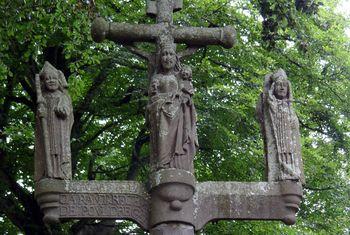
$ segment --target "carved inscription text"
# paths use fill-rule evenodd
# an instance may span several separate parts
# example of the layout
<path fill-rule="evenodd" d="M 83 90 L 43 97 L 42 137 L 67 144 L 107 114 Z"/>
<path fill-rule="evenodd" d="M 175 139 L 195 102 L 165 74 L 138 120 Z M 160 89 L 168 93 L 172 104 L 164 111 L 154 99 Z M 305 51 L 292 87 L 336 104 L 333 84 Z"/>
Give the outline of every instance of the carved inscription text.
<path fill-rule="evenodd" d="M 87 194 L 79 193 L 77 194 L 60 194 L 59 202 L 60 218 L 107 218 L 126 219 L 130 219 L 138 223 L 142 228 L 148 228 L 149 201 L 144 198 L 136 195 L 128 194 Z"/>

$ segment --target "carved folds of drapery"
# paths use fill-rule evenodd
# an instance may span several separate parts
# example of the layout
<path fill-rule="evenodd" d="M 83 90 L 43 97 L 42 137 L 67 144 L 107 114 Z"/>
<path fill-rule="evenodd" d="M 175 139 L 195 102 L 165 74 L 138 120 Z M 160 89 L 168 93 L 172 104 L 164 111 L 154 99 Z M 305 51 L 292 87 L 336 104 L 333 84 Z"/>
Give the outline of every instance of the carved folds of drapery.
<path fill-rule="evenodd" d="M 265 78 L 264 89 L 257 106 L 257 113 L 264 141 L 264 146 L 267 168 L 267 175 L 268 181 L 278 181 L 291 180 L 304 182 L 303 168 L 301 156 L 301 151 L 299 127 L 298 119 L 293 109 L 292 104 L 293 100 L 291 84 L 283 70 L 281 69 L 272 74 L 268 74 Z"/>
<path fill-rule="evenodd" d="M 46 62 L 42 70 L 36 79 L 36 84 L 38 100 L 36 119 L 36 131 L 35 154 L 35 180 L 38 181 L 43 178 L 70 179 L 72 178 L 71 171 L 71 159 L 70 138 L 71 130 L 73 123 L 73 112 L 71 99 L 67 90 L 67 83 L 62 72 L 53 67 L 50 63 Z"/>
<path fill-rule="evenodd" d="M 193 160 L 198 144 L 196 128 L 196 113 L 194 105 L 192 101 L 193 87 L 191 82 L 192 74 L 191 69 L 187 66 L 181 66 L 176 54 L 174 45 L 170 41 L 161 43 L 160 67 L 152 77 L 149 89 L 150 101 L 148 107 L 148 120 L 151 131 L 151 167 L 155 170 L 170 168 L 174 168 L 181 169 L 193 172 Z"/>

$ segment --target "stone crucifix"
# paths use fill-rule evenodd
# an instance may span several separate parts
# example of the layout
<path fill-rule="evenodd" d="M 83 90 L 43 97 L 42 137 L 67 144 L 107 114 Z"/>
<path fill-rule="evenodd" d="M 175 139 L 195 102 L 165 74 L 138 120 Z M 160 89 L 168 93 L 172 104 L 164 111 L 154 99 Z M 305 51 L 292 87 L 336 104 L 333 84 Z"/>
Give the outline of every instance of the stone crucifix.
<path fill-rule="evenodd" d="M 38 202 L 44 213 L 44 221 L 48 224 L 58 223 L 63 219 L 95 218 L 130 219 L 152 235 L 193 235 L 195 231 L 201 230 L 207 222 L 223 219 L 248 220 L 281 220 L 287 224 L 295 224 L 295 214 L 298 210 L 302 195 L 300 178 L 269 177 L 269 182 L 206 182 L 198 183 L 194 177 L 193 160 L 198 145 L 196 127 L 196 113 L 192 98 L 194 90 L 192 84 L 192 72 L 190 67 L 181 64 L 180 58 L 192 53 L 199 47 L 209 45 L 221 45 L 228 49 L 234 45 L 235 33 L 233 27 L 213 28 L 179 27 L 173 25 L 172 14 L 182 8 L 182 0 L 147 0 L 147 14 L 156 17 L 156 25 L 139 25 L 123 23 L 109 23 L 99 17 L 92 23 L 92 36 L 96 43 L 108 39 L 126 46 L 134 53 L 149 61 L 149 100 L 146 117 L 150 128 L 151 140 L 151 171 L 148 187 L 134 181 L 80 181 L 50 177 L 44 177 L 36 181 L 35 194 Z M 137 42 L 150 42 L 156 44 L 156 52 L 146 53 L 130 45 Z M 189 49 L 181 52 L 176 52 L 176 43 L 185 43 Z M 279 141 L 271 135 L 266 136 L 271 146 Z M 270 169 L 277 172 L 281 164 L 276 156 L 275 167 Z M 270 119 L 262 118 L 263 126 L 272 125 Z M 267 102 L 264 98 L 261 110 L 267 110 Z M 288 154 L 289 159 L 293 158 L 294 154 Z"/>
<path fill-rule="evenodd" d="M 147 14 L 152 17 L 156 17 L 156 24 L 151 25 L 143 24 L 113 23 L 108 23 L 102 18 L 95 19 L 92 25 L 91 34 L 95 42 L 101 42 L 106 39 L 125 45 L 129 50 L 145 59 L 147 59 L 149 63 L 149 77 L 155 71 L 157 66 L 159 66 L 159 55 L 162 43 L 172 46 L 173 43 L 183 43 L 189 46 L 188 50 L 177 53 L 179 59 L 194 52 L 197 47 L 209 45 L 221 45 L 226 48 L 231 48 L 235 42 L 236 32 L 232 27 L 228 26 L 221 28 L 184 27 L 180 27 L 173 25 L 173 12 L 181 10 L 183 5 L 182 0 L 147 0 Z M 136 42 L 147 42 L 156 43 L 157 49 L 156 53 L 150 54 L 129 46 Z M 161 41 L 165 38 L 167 39 L 163 42 Z"/>
<path fill-rule="evenodd" d="M 133 47 L 127 47 L 134 53 L 148 60 L 149 64 L 148 78 L 150 78 L 149 93 L 150 100 L 147 109 L 147 121 L 150 127 L 151 143 L 151 168 L 153 173 L 150 177 L 151 185 L 151 206 L 150 225 L 154 234 L 159 232 L 167 234 L 175 227 L 177 231 L 183 230 L 190 233 L 194 231 L 194 219 L 193 214 L 194 206 L 191 200 L 195 191 L 195 182 L 193 160 L 198 144 L 196 128 L 196 113 L 192 98 L 193 93 L 192 78 L 192 72 L 190 67 L 181 65 L 180 58 L 193 52 L 200 46 L 213 45 L 221 45 L 227 48 L 233 47 L 235 40 L 235 30 L 229 26 L 220 28 L 178 27 L 173 25 L 173 12 L 182 9 L 182 0 L 159 0 L 155 1 L 147 1 L 147 14 L 156 18 L 156 25 L 140 25 L 121 23 L 108 23 L 102 18 L 96 19 L 92 25 L 92 37 L 97 42 L 102 42 L 105 38 L 121 44 L 128 45 L 138 42 L 149 42 L 156 43 L 156 52 L 152 54 L 145 53 Z M 176 53 L 176 43 L 183 43 L 188 46 L 188 50 Z M 174 225 L 173 221 L 180 221 Z"/>

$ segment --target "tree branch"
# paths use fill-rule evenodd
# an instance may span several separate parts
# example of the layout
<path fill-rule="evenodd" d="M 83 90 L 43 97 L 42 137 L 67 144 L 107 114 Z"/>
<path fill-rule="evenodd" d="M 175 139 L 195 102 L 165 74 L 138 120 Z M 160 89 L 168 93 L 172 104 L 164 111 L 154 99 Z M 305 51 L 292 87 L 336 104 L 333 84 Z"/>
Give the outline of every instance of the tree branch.
<path fill-rule="evenodd" d="M 127 67 L 129 67 L 129 68 L 138 70 L 145 71 L 147 70 L 147 68 L 136 64 L 134 63 L 130 63 L 130 61 L 124 60 L 114 60 L 116 63 L 117 64 Z"/>
<path fill-rule="evenodd" d="M 3 133 L 3 131 L 8 121 L 8 115 L 10 108 L 12 100 L 11 101 L 10 97 L 13 96 L 14 83 L 14 79 L 12 79 L 9 77 L 7 77 L 7 83 L 6 85 L 7 93 L 5 96 L 4 102 L 2 108 L 1 106 L 0 120 L 0 138 L 4 140 L 5 136 Z"/>
<path fill-rule="evenodd" d="M 120 170 L 128 168 L 132 168 L 132 165 L 139 165 L 138 167 L 149 162 L 149 155 L 141 157 L 139 157 L 137 162 L 133 162 L 130 164 L 125 165 L 115 168 L 110 169 L 106 169 L 101 165 L 96 168 L 93 172 L 93 174 L 101 174 L 108 175 L 111 173 L 115 173 L 119 171 Z"/>
<path fill-rule="evenodd" d="M 118 122 L 111 122 L 109 123 L 108 123 L 92 135 L 90 138 L 83 142 L 77 144 L 76 150 L 79 150 L 87 147 L 100 135 L 105 131 L 114 126 L 120 123 Z"/>
<path fill-rule="evenodd" d="M 27 98 L 23 96 L 21 97 L 11 96 L 8 98 L 15 102 L 20 103 L 27 106 L 30 109 L 35 113 L 35 105 L 32 101 L 27 99 Z"/>
<path fill-rule="evenodd" d="M 0 199 L 0 206 L 1 210 L 11 222 L 21 230 L 23 231 L 24 229 L 24 224 L 26 224 L 28 222 L 24 212 L 23 211 L 19 206 L 17 202 L 12 198 L 11 198 L 8 196 L 1 196 Z"/>
<path fill-rule="evenodd" d="M 329 136 L 329 133 L 328 133 L 324 131 L 320 128 L 318 128 L 312 127 L 303 122 L 299 117 L 299 122 L 301 126 L 302 127 L 310 130 L 313 131 Z"/>
<path fill-rule="evenodd" d="M 146 143 L 150 141 L 150 136 L 145 134 L 147 129 L 146 130 L 146 126 L 144 126 L 140 131 L 135 141 L 135 142 L 131 158 L 131 162 L 130 166 L 128 170 L 127 176 L 127 180 L 133 180 L 136 178 L 138 170 L 140 166 L 140 153 L 143 145 Z"/>
<path fill-rule="evenodd" d="M 95 163 L 96 157 L 97 159 L 97 154 L 93 153 L 94 154 L 90 157 L 89 162 L 87 176 L 88 180 L 95 180 L 95 176 L 96 176 L 94 173 L 93 168 Z"/>
<path fill-rule="evenodd" d="M 146 60 L 149 61 L 151 60 L 151 55 L 152 57 L 151 53 L 146 52 L 141 50 L 138 48 L 134 46 L 125 46 L 126 49 L 132 53 L 140 57 L 141 58 Z"/>
<path fill-rule="evenodd" d="M 235 71 L 236 72 L 241 70 L 241 68 L 235 67 L 232 66 L 221 62 L 216 61 L 212 59 L 210 59 L 208 60 L 214 64 L 221 66 L 231 71 Z M 235 78 L 235 79 L 250 87 L 256 87 L 260 86 L 254 83 L 250 82 L 249 82 L 237 77 L 236 75 Z"/>
<path fill-rule="evenodd" d="M 188 47 L 184 50 L 177 53 L 180 60 L 188 56 L 192 55 L 198 51 L 201 47 L 200 47 L 190 46 L 192 47 Z"/>
<path fill-rule="evenodd" d="M 9 189 L 18 199 L 25 208 L 31 208 L 33 203 L 35 203 L 34 200 L 34 199 L 30 193 L 22 187 L 10 176 L 9 172 L 3 168 L 0 168 L 0 176 L 1 182 L 6 184 L 6 185 Z"/>
<path fill-rule="evenodd" d="M 74 145 L 72 145 L 72 156 L 76 156 L 78 152 L 82 149 L 87 147 L 101 134 L 108 129 L 119 123 L 117 122 L 112 122 L 107 124 L 90 137 L 89 139 L 83 142 L 79 142 Z M 77 159 L 76 157 L 72 157 L 72 169 L 73 173 L 74 173 L 76 169 Z"/>
<path fill-rule="evenodd" d="M 79 122 L 84 112 L 85 112 L 92 101 L 99 88 L 102 84 L 106 76 L 106 74 L 105 70 L 101 70 L 99 74 L 95 78 L 91 86 L 87 92 L 86 93 L 85 97 L 81 103 L 77 105 L 77 106 L 74 110 L 75 123 Z"/>
<path fill-rule="evenodd" d="M 342 185 L 334 186 L 329 186 L 321 188 L 319 187 L 314 187 L 305 185 L 304 188 L 309 190 L 316 191 L 324 191 L 337 189 L 341 188 L 345 188 L 347 186 Z"/>
<path fill-rule="evenodd" d="M 36 94 L 33 88 L 28 81 L 24 78 L 22 79 L 19 80 L 19 81 L 23 88 L 30 97 L 33 103 L 37 102 L 36 101 Z"/>
<path fill-rule="evenodd" d="M 45 227 L 42 220 L 42 214 L 38 205 L 34 199 L 33 195 L 27 191 L 22 187 L 2 168 L 0 170 L 0 175 L 1 183 L 6 187 L 1 187 L 0 195 L 7 195 L 0 197 L 0 208 L 11 221 L 13 223 L 19 228 L 27 234 L 49 234 Z M 7 190 L 11 192 L 11 194 L 7 194 Z"/>

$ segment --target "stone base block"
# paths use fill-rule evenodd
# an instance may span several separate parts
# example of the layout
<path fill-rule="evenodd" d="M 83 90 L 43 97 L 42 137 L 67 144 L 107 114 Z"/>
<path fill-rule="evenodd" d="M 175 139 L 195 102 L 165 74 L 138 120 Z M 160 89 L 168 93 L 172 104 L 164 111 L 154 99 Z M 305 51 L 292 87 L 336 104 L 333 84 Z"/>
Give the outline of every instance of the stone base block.
<path fill-rule="evenodd" d="M 194 223 L 193 212 L 195 208 L 192 200 L 195 190 L 195 179 L 192 173 L 183 170 L 175 169 L 165 169 L 157 172 L 151 176 L 151 207 L 150 226 L 153 227 L 159 224 L 170 222 L 178 222 L 193 225 Z"/>

